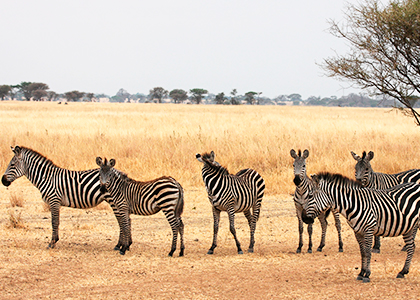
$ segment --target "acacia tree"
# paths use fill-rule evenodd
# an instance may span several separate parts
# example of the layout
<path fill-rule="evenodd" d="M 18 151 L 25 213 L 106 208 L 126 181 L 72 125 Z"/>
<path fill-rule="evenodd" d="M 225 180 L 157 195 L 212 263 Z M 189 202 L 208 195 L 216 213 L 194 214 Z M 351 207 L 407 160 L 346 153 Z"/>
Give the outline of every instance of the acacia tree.
<path fill-rule="evenodd" d="M 29 92 L 31 97 L 33 97 L 35 101 L 40 101 L 41 99 L 41 98 L 49 96 L 47 91 L 49 88 L 47 84 L 43 83 L 31 83 L 27 88 L 27 89 Z"/>
<path fill-rule="evenodd" d="M 20 84 L 16 85 L 16 86 L 21 93 L 22 93 L 24 97 L 27 101 L 31 101 L 30 100 L 32 96 L 32 92 L 29 88 L 29 86 L 33 83 L 31 82 L 21 82 Z"/>
<path fill-rule="evenodd" d="M 168 95 L 168 91 L 161 87 L 155 87 L 149 91 L 149 98 L 150 100 L 157 99 L 159 104 L 160 103 L 161 103 L 163 98 L 167 96 Z"/>
<path fill-rule="evenodd" d="M 225 96 L 224 92 L 220 92 L 222 93 L 217 94 L 215 98 L 216 105 L 217 104 L 222 104 L 228 99 Z"/>
<path fill-rule="evenodd" d="M 398 101 L 406 108 L 406 112 L 415 118 L 416 125 L 420 125 L 420 115 L 413 107 L 420 94 L 420 66 L 419 62 L 420 52 L 420 0 L 393 0 L 387 6 L 382 5 L 380 0 L 367 0 L 361 4 L 348 6 L 343 25 L 331 20 L 330 31 L 334 36 L 345 39 L 349 45 L 350 51 L 345 55 L 325 59 L 322 66 L 326 71 L 328 76 L 350 81 L 357 86 L 367 90 L 373 94 L 390 96 Z"/>
<path fill-rule="evenodd" d="M 1 85 L 0 88 L 0 96 L 1 100 L 4 100 L 7 95 L 9 95 L 10 91 L 12 90 L 11 86 L 7 85 Z"/>
<path fill-rule="evenodd" d="M 80 92 L 76 90 L 72 91 L 64 93 L 64 97 L 66 98 L 68 102 L 73 101 L 79 101 L 85 94 L 84 92 Z"/>
<path fill-rule="evenodd" d="M 191 96 L 192 100 L 193 100 L 198 104 L 200 104 L 204 95 L 208 93 L 208 91 L 204 89 L 198 88 L 194 88 L 196 89 L 190 89 Z"/>
<path fill-rule="evenodd" d="M 231 96 L 230 100 L 232 105 L 238 105 L 239 103 L 237 96 L 236 98 L 237 93 L 237 89 L 233 89 L 230 94 L 231 94 Z"/>
<path fill-rule="evenodd" d="M 173 89 L 169 94 L 169 95 L 174 101 L 174 103 L 179 103 L 187 99 L 188 97 L 187 92 L 185 90 L 179 89 Z"/>
<path fill-rule="evenodd" d="M 256 100 L 255 99 L 255 95 L 259 94 L 258 93 L 251 91 L 246 93 L 245 94 L 245 99 L 247 102 L 247 103 L 252 105 L 254 104 Z"/>

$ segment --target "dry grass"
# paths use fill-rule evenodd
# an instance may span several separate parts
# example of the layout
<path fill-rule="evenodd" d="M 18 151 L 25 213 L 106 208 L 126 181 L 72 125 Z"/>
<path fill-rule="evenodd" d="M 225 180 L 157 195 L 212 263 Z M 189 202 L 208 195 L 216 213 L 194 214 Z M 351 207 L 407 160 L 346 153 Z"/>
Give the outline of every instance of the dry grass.
<path fill-rule="evenodd" d="M 9 146 L 22 145 L 38 150 L 60 166 L 78 170 L 94 168 L 96 155 L 117 159 L 117 167 L 136 179 L 145 180 L 169 174 L 181 183 L 185 190 L 185 207 L 184 212 L 186 257 L 167 258 L 171 239 L 170 228 L 162 213 L 149 217 L 132 216 L 133 245 L 125 257 L 112 250 L 117 241 L 119 232 L 116 220 L 108 204 L 89 210 L 61 208 L 60 240 L 54 250 L 45 249 L 51 237 L 51 219 L 49 211 L 45 210 L 39 192 L 23 177 L 7 188 L 0 186 L 0 224 L 9 224 L 9 211 L 17 214 L 26 226 L 26 230 L 0 226 L 0 281 L 1 299 L 41 299 L 45 298 L 78 299 L 216 299 L 365 299 L 417 299 L 420 286 L 420 266 L 419 253 L 415 254 L 410 272 L 404 280 L 394 279 L 404 262 L 405 254 L 400 252 L 402 238 L 383 239 L 382 253 L 373 255 L 371 284 L 362 284 L 355 280 L 360 264 L 360 254 L 352 231 L 342 218 L 344 253 L 338 253 L 337 236 L 334 225 L 329 227 L 325 252 L 295 255 L 298 236 L 293 202 L 290 194 L 293 190 L 290 149 L 309 149 L 308 170 L 311 174 L 325 169 L 353 177 L 355 162 L 350 154 L 351 149 L 360 155 L 363 150 L 372 150 L 376 153 L 372 163 L 374 170 L 392 173 L 420 166 L 420 157 L 417 153 L 419 130 L 410 119 L 384 109 L 354 109 L 338 108 L 158 105 L 72 103 L 66 106 L 49 103 L 0 102 L 0 170 L 4 171 L 12 156 Z M 267 187 L 260 219 L 257 225 L 255 253 L 237 256 L 226 214 L 222 214 L 218 246 L 213 256 L 206 255 L 212 236 L 212 215 L 200 174 L 201 164 L 195 160 L 195 153 L 214 150 L 218 161 L 234 173 L 245 167 L 255 168 L 265 178 Z M 243 215 L 237 215 L 236 221 L 237 234 L 245 249 L 249 240 L 249 228 Z M 18 192 L 25 201 L 24 207 L 10 210 L 9 198 Z M 314 229 L 314 247 L 319 243 L 320 227 L 317 223 Z M 304 247 L 306 252 L 307 238 L 305 234 Z"/>
<path fill-rule="evenodd" d="M 24 199 L 22 193 L 18 192 L 13 192 L 15 193 L 11 193 L 10 198 L 10 203 L 11 207 L 23 207 L 24 205 Z"/>
<path fill-rule="evenodd" d="M 10 210 L 9 213 L 9 223 L 6 224 L 7 229 L 8 228 L 23 229 L 29 229 L 22 218 L 22 213 L 21 211 L 17 212 L 17 211 Z"/>

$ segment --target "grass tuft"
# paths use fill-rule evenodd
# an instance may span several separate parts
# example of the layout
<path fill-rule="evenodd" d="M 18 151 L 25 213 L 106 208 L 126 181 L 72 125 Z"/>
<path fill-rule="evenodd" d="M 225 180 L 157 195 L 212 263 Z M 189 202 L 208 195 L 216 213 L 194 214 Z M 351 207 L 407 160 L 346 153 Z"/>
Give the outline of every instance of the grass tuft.
<path fill-rule="evenodd" d="M 12 210 L 10 211 L 9 212 L 9 222 L 5 225 L 9 228 L 22 229 L 28 229 L 28 227 L 25 223 L 23 219 L 22 220 L 21 212 L 17 212 Z"/>

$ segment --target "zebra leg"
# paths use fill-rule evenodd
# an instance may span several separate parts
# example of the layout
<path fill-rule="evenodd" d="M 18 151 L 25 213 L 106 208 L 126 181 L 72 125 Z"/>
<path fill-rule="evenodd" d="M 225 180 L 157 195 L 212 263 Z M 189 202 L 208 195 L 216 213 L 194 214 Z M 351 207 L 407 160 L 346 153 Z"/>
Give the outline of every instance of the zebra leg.
<path fill-rule="evenodd" d="M 321 241 L 319 246 L 317 249 L 318 252 L 322 252 L 322 250 L 325 245 L 326 231 L 327 231 L 328 223 L 326 219 L 326 215 L 325 213 L 321 213 L 318 217 L 319 222 L 320 220 L 322 230 Z"/>
<path fill-rule="evenodd" d="M 117 245 L 114 248 L 115 251 L 120 251 L 121 248 L 123 244 L 124 236 L 124 232 L 122 223 L 122 219 L 118 210 L 113 201 L 109 201 L 109 203 L 111 207 L 118 222 L 119 227 L 120 231 L 119 238 Z"/>
<path fill-rule="evenodd" d="M 51 213 L 52 231 L 52 237 L 51 241 L 48 246 L 48 248 L 54 248 L 56 243 L 59 239 L 59 225 L 60 207 L 60 203 L 58 199 L 54 199 L 56 200 L 51 200 L 46 203 L 49 203 Z"/>
<path fill-rule="evenodd" d="M 415 239 L 418 229 L 418 223 L 413 229 L 413 241 L 414 243 Z M 401 250 L 402 251 L 407 251 L 407 244 L 405 244 Z"/>
<path fill-rule="evenodd" d="M 169 252 L 168 256 L 172 257 L 176 249 L 177 239 L 178 233 L 180 229 L 180 226 L 179 219 L 175 217 L 175 215 L 174 211 L 164 211 L 164 213 L 171 227 L 173 235 L 172 243 L 170 252 Z"/>
<path fill-rule="evenodd" d="M 341 232 L 341 224 L 340 217 L 339 213 L 335 212 L 333 212 L 334 217 L 335 221 L 335 225 L 338 233 L 339 247 L 339 252 L 343 252 L 343 244 Z"/>
<path fill-rule="evenodd" d="M 372 249 L 372 252 L 375 253 L 380 253 L 380 248 L 381 244 L 380 240 L 380 236 L 375 236 L 374 239 L 374 245 Z"/>
<path fill-rule="evenodd" d="M 361 270 L 357 277 L 357 280 L 361 280 L 365 283 L 370 282 L 370 278 L 369 277 L 371 273 L 370 266 L 371 255 L 372 239 L 373 235 L 372 232 L 367 232 L 363 233 L 355 233 L 356 238 L 359 244 L 359 246 L 361 254 Z"/>
<path fill-rule="evenodd" d="M 235 226 L 234 225 L 234 209 L 232 205 L 231 207 L 229 207 L 227 211 L 228 213 L 230 227 L 230 231 L 234 237 L 237 248 L 238 254 L 243 254 L 239 240 L 237 239 Z"/>
<path fill-rule="evenodd" d="M 404 278 L 404 275 L 409 273 L 409 269 L 411 262 L 415 249 L 415 245 L 413 237 L 414 233 L 414 230 L 417 230 L 417 226 L 407 234 L 403 235 L 403 236 L 407 250 L 407 256 L 403 269 L 398 273 L 397 278 Z"/>
<path fill-rule="evenodd" d="M 244 211 L 244 214 L 247 219 L 250 229 L 250 243 L 248 251 L 249 253 L 253 253 L 254 250 L 253 249 L 255 243 L 254 238 L 252 222 L 252 216 L 250 210 L 246 210 L 248 211 Z M 254 229 L 255 231 L 255 227 L 254 225 Z"/>
<path fill-rule="evenodd" d="M 207 254 L 213 254 L 214 252 L 214 250 L 217 246 L 217 238 L 219 225 L 220 219 L 220 210 L 219 210 L 213 206 L 213 208 L 214 227 L 213 242 L 211 248 L 209 249 Z"/>
<path fill-rule="evenodd" d="M 299 211 L 297 210 L 298 225 L 299 235 L 299 243 L 298 247 L 296 251 L 296 253 L 301 253 L 301 251 L 303 244 L 303 223 L 301 215 L 301 211 Z"/>
<path fill-rule="evenodd" d="M 313 228 L 313 224 L 308 224 L 307 229 L 307 230 L 309 237 L 309 241 L 308 248 L 307 252 L 310 253 L 312 253 L 312 238 Z"/>
<path fill-rule="evenodd" d="M 184 256 L 184 251 L 185 247 L 184 242 L 184 225 L 182 220 L 180 216 L 178 219 L 179 225 L 180 243 L 180 250 L 179 257 Z"/>

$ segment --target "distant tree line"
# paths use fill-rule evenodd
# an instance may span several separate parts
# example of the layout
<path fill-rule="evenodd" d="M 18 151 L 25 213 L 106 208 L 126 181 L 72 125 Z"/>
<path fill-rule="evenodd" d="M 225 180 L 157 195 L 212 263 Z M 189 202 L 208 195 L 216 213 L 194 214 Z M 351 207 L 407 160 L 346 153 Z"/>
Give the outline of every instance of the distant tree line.
<path fill-rule="evenodd" d="M 280 95 L 274 98 L 263 97 L 261 92 L 250 91 L 241 96 L 234 88 L 227 96 L 223 91 L 217 94 L 209 93 L 208 90 L 201 88 L 195 88 L 188 91 L 181 89 L 174 89 L 170 92 L 162 87 L 157 87 L 150 89 L 148 95 L 141 93 L 131 94 L 124 89 L 120 89 L 114 96 L 82 92 L 75 90 L 60 94 L 49 90 L 49 86 L 45 83 L 29 82 L 21 82 L 20 84 L 14 85 L 0 85 L 0 100 L 36 101 L 97 102 L 102 98 L 107 99 L 111 102 L 161 103 L 165 103 L 169 102 L 176 103 L 207 104 L 230 105 L 298 105 L 323 106 L 362 107 L 393 107 L 397 106 L 395 101 L 389 98 L 380 99 L 378 98 L 373 99 L 365 95 L 357 94 L 351 94 L 338 98 L 335 96 L 327 97 L 311 96 L 306 99 L 302 99 L 301 95 L 297 93 L 286 95 Z"/>

